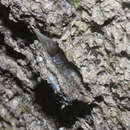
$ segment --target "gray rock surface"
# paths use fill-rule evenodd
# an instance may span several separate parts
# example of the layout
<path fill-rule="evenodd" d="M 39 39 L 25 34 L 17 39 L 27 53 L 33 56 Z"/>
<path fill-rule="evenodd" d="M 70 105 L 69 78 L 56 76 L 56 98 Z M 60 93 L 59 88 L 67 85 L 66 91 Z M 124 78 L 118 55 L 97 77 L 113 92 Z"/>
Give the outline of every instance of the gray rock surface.
<path fill-rule="evenodd" d="M 53 130 L 95 130 L 129 130 L 130 128 L 130 0 L 0 0 L 0 130 Z M 39 30 L 43 34 L 58 44 L 59 49 L 62 53 L 63 58 L 66 58 L 66 62 L 61 62 L 63 69 L 54 63 L 61 63 L 57 58 L 58 56 L 51 57 L 47 53 L 33 31 L 32 26 Z M 57 89 L 54 85 L 60 87 L 61 91 L 54 91 Z M 73 69 L 69 70 L 68 63 Z"/>

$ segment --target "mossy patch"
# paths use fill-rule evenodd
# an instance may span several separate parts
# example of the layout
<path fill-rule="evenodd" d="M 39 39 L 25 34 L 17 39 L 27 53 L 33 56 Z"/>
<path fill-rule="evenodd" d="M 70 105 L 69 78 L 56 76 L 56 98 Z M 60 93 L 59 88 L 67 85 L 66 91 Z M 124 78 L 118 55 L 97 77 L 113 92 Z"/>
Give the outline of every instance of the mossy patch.
<path fill-rule="evenodd" d="M 80 0 L 73 0 L 75 8 L 78 9 L 80 9 L 81 5 L 80 4 Z"/>
<path fill-rule="evenodd" d="M 4 115 L 0 114 L 0 118 L 4 121 L 11 126 L 12 126 L 12 125 L 8 118 Z"/>
<path fill-rule="evenodd" d="M 27 114 L 31 113 L 31 111 L 29 107 L 22 104 L 20 105 L 21 109 L 22 112 Z"/>
<path fill-rule="evenodd" d="M 88 25 L 86 23 L 79 20 L 75 20 L 77 21 L 73 21 L 72 26 L 77 27 L 80 33 L 81 32 L 86 32 L 88 29 Z"/>
<path fill-rule="evenodd" d="M 112 119 L 113 123 L 117 124 L 120 123 L 121 125 L 122 121 L 122 114 L 120 110 L 118 109 L 117 108 L 116 115 L 111 114 Z"/>

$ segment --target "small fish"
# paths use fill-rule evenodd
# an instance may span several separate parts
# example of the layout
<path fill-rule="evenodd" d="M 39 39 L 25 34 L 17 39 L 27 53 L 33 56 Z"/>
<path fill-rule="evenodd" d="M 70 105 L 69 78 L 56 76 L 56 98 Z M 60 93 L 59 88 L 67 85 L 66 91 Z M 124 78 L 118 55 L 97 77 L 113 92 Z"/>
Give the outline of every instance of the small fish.
<path fill-rule="evenodd" d="M 66 57 L 62 51 L 57 44 L 52 40 L 46 36 L 42 34 L 36 29 L 33 27 L 32 27 L 38 39 L 42 44 L 43 47 L 50 57 L 52 61 L 59 73 L 61 77 L 64 77 L 64 84 L 60 85 L 59 83 L 56 75 L 49 74 L 48 77 L 48 82 L 51 86 L 53 89 L 55 93 L 59 93 L 64 95 L 65 94 L 67 98 L 66 97 L 67 101 L 69 99 L 74 100 L 78 98 L 78 99 L 82 100 L 86 94 L 85 89 L 83 86 L 82 81 L 81 83 L 81 78 L 77 72 L 73 67 L 68 61 Z"/>
<path fill-rule="evenodd" d="M 32 28 L 38 39 L 42 44 L 42 45 L 45 50 L 50 56 L 51 57 L 55 57 L 55 56 L 58 52 L 59 48 L 58 45 L 49 38 L 46 36 L 42 34 L 36 29 L 32 26 Z M 60 93 L 60 87 L 58 83 L 58 81 L 56 77 L 53 73 L 50 72 L 49 71 L 47 80 L 50 86 L 54 91 L 54 93 Z"/>

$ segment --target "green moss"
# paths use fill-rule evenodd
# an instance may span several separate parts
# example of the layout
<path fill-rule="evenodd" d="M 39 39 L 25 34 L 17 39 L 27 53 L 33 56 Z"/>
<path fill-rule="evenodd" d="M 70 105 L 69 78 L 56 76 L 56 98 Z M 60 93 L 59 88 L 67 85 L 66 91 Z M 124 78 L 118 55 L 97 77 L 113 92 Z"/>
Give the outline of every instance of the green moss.
<path fill-rule="evenodd" d="M 121 123 L 122 121 L 122 114 L 120 110 L 118 109 L 116 114 L 116 118 L 117 122 Z"/>
<path fill-rule="evenodd" d="M 0 118 L 4 121 L 11 126 L 12 126 L 12 125 L 9 120 L 5 115 L 0 115 Z"/>
<path fill-rule="evenodd" d="M 87 31 L 88 29 L 88 24 L 80 20 L 75 20 L 74 22 L 73 20 L 72 27 L 75 28 L 76 28 L 74 33 L 76 33 L 72 35 L 81 35 Z"/>
<path fill-rule="evenodd" d="M 31 111 L 29 107 L 22 104 L 20 105 L 22 106 L 20 106 L 22 110 L 22 112 L 27 114 L 30 113 L 31 113 Z"/>
<path fill-rule="evenodd" d="M 62 36 L 60 35 L 62 34 L 60 29 L 55 27 L 51 27 L 51 31 L 52 35 L 54 35 L 58 37 Z"/>
<path fill-rule="evenodd" d="M 4 128 L 3 130 L 10 130 L 8 128 Z"/>
<path fill-rule="evenodd" d="M 80 9 L 81 6 L 79 1 L 81 0 L 73 0 L 74 4 L 76 9 Z"/>
<path fill-rule="evenodd" d="M 118 109 L 116 113 L 116 115 L 111 114 L 112 119 L 111 117 L 111 120 L 114 122 L 112 123 L 119 124 L 117 123 L 122 123 L 122 114 L 120 110 Z"/>

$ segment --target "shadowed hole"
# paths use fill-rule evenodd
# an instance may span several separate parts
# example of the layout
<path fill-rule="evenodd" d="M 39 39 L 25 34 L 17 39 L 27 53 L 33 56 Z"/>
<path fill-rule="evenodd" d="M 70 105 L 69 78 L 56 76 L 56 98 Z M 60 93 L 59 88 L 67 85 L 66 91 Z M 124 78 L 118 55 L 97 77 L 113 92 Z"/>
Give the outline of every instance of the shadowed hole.
<path fill-rule="evenodd" d="M 10 57 L 14 58 L 15 59 L 20 59 L 25 60 L 26 58 L 26 56 L 21 53 L 19 53 L 16 51 L 11 47 L 7 45 L 5 45 L 6 47 L 6 54 Z"/>
<path fill-rule="evenodd" d="M 79 117 L 81 118 L 85 118 L 88 122 L 88 124 L 93 125 L 93 123 L 91 115 L 91 112 L 92 108 L 96 105 L 92 104 L 89 105 L 81 101 L 76 100 L 72 101 L 68 101 L 68 105 L 63 108 L 63 109 L 61 108 L 63 104 L 64 106 L 64 100 L 63 96 L 59 95 L 60 94 L 55 94 L 54 92 L 46 81 L 41 81 L 37 86 L 35 92 L 35 103 L 39 105 L 41 108 L 41 109 L 47 116 L 52 118 L 56 120 L 60 126 L 69 127 L 71 127 Z"/>
<path fill-rule="evenodd" d="M 122 7 L 123 9 L 127 8 L 130 9 L 130 1 L 129 3 L 127 2 L 122 2 Z"/>
<path fill-rule="evenodd" d="M 0 20 L 2 21 L 2 25 L 8 29 L 11 30 L 13 39 L 17 40 L 18 38 L 22 39 L 25 43 L 27 45 L 29 44 L 27 43 L 32 43 L 34 40 L 34 36 L 31 32 L 30 34 L 30 30 L 28 28 L 26 23 L 22 21 L 18 21 L 17 19 L 18 22 L 16 23 L 12 21 L 9 19 L 9 15 L 10 9 L 3 6 L 0 6 Z"/>

